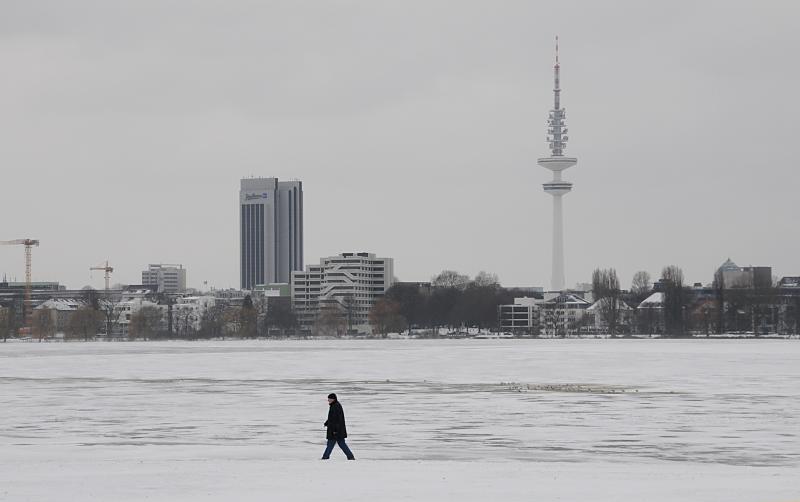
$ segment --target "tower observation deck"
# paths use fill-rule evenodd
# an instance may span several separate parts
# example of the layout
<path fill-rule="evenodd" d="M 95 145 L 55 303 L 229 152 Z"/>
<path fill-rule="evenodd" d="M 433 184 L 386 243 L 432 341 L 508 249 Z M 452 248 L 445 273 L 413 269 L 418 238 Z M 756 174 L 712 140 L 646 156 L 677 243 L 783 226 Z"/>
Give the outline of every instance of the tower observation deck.
<path fill-rule="evenodd" d="M 558 48 L 558 36 L 556 42 L 554 73 L 554 107 L 550 110 L 548 119 L 547 140 L 551 152 L 551 156 L 537 159 L 538 165 L 552 171 L 553 177 L 551 181 L 543 184 L 544 191 L 553 197 L 553 219 L 552 266 L 551 287 L 552 291 L 562 291 L 565 286 L 562 196 L 571 191 L 573 184 L 562 179 L 562 171 L 577 164 L 577 158 L 564 156 L 564 152 L 568 139 L 566 123 L 566 109 L 561 107 L 560 98 L 560 66 Z"/>

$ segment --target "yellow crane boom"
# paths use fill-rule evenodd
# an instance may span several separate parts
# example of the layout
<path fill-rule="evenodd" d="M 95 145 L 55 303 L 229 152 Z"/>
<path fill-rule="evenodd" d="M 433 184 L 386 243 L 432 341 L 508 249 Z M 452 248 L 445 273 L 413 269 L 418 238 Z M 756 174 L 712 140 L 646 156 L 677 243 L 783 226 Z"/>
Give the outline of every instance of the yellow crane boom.
<path fill-rule="evenodd" d="M 23 307 L 24 311 L 25 329 L 30 332 L 31 323 L 30 322 L 32 312 L 31 311 L 31 250 L 32 246 L 39 246 L 40 241 L 35 239 L 15 239 L 17 240 L 0 241 L 0 245 L 25 245 L 26 273 L 26 278 L 24 303 Z"/>
<path fill-rule="evenodd" d="M 104 271 L 105 275 L 104 274 L 105 280 L 105 290 L 107 291 L 109 290 L 109 286 L 110 274 L 114 271 L 114 267 L 109 266 L 109 264 L 107 260 L 104 265 L 102 264 L 89 268 L 90 271 L 97 270 Z"/>

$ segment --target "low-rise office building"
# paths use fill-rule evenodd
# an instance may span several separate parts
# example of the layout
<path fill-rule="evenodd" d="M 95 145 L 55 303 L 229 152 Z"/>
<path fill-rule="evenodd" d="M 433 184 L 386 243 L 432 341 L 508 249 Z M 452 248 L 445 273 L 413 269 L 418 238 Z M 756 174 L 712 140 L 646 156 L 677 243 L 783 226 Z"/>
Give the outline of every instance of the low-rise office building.
<path fill-rule="evenodd" d="M 171 294 L 184 292 L 186 289 L 186 269 L 180 264 L 173 265 L 171 264 L 150 264 L 147 270 L 142 271 L 142 284 L 146 286 L 152 286 L 156 287 L 158 292 Z"/>
<path fill-rule="evenodd" d="M 539 305 L 543 301 L 541 299 L 526 297 L 514 298 L 514 304 L 500 305 L 498 307 L 499 324 L 501 329 L 515 333 L 525 333 L 533 335 L 538 335 L 539 331 L 540 311 Z"/>

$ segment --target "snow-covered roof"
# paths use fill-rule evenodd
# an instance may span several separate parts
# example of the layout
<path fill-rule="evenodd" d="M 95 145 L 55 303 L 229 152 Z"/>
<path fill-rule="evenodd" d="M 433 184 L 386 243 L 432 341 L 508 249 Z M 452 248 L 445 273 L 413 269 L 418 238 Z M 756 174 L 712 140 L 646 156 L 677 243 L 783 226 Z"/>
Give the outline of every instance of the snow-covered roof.
<path fill-rule="evenodd" d="M 591 305 L 591 303 L 577 295 L 569 293 L 565 293 L 542 303 L 546 306 L 558 304 L 587 306 Z"/>
<path fill-rule="evenodd" d="M 86 306 L 86 302 L 78 299 L 58 298 L 50 299 L 35 307 L 35 309 L 42 309 L 46 308 L 59 311 L 74 311 Z"/>
<path fill-rule="evenodd" d="M 638 308 L 645 308 L 662 307 L 664 300 L 664 292 L 655 292 L 639 304 Z"/>
<path fill-rule="evenodd" d="M 519 297 L 514 299 L 514 305 L 528 306 L 532 306 L 542 302 L 542 300 L 534 298 L 528 297 Z"/>
<path fill-rule="evenodd" d="M 604 298 L 599 300 L 590 306 L 586 311 L 594 311 L 608 304 L 611 298 Z M 630 306 L 623 301 L 617 299 L 616 302 L 618 310 L 634 310 Z"/>
<path fill-rule="evenodd" d="M 784 288 L 796 288 L 800 287 L 800 277 L 783 277 L 779 282 L 779 287 Z"/>

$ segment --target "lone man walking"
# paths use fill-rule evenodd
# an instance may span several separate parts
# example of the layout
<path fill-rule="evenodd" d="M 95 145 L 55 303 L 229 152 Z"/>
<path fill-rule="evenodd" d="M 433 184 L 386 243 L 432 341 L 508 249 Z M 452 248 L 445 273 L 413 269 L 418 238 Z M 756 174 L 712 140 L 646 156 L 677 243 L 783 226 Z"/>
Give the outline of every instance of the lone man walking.
<path fill-rule="evenodd" d="M 347 435 L 344 412 L 342 406 L 338 401 L 335 392 L 328 395 L 329 410 L 328 418 L 324 425 L 327 429 L 327 446 L 323 454 L 322 459 L 329 459 L 335 444 L 338 444 L 349 460 L 355 460 L 355 457 L 345 442 Z"/>

